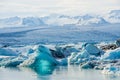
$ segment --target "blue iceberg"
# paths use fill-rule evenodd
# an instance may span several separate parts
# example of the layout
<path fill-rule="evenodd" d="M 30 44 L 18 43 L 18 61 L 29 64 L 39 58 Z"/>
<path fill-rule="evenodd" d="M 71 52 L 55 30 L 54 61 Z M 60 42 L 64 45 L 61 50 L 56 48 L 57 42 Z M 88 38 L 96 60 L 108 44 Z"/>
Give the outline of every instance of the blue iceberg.
<path fill-rule="evenodd" d="M 52 55 L 50 51 L 47 47 L 39 45 L 36 50 L 32 55 L 31 53 L 31 56 L 21 64 L 20 65 L 20 66 L 29 67 L 36 71 L 38 74 L 51 74 L 54 69 L 55 66 L 59 64 L 59 63 Z"/>

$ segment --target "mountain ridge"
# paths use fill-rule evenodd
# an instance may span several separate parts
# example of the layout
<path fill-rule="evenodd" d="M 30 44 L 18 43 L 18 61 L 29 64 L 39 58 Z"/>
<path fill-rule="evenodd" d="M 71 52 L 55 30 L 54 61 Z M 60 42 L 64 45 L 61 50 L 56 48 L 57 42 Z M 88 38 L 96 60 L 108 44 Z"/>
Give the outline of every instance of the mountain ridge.
<path fill-rule="evenodd" d="M 107 14 L 102 16 L 98 15 L 92 15 L 88 14 L 76 16 L 61 15 L 59 14 L 52 14 L 48 16 L 40 17 L 26 17 L 22 18 L 17 16 L 13 17 L 6 18 L 0 19 L 0 28 L 3 27 L 1 28 L 5 27 L 9 27 L 13 26 L 11 27 L 18 26 L 36 26 L 34 27 L 39 26 L 43 26 L 47 25 L 52 26 L 63 26 L 67 25 L 82 26 L 98 26 L 112 24 L 120 24 L 120 10 L 113 10 L 111 11 Z"/>

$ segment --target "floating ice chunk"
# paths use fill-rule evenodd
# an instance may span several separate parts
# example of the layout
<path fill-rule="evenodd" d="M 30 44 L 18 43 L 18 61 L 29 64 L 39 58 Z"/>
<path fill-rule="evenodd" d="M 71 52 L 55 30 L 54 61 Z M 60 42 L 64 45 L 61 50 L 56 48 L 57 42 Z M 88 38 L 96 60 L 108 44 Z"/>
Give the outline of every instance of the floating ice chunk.
<path fill-rule="evenodd" d="M 86 50 L 84 50 L 78 53 L 72 53 L 72 54 L 68 59 L 68 63 L 73 64 L 74 63 L 79 64 L 85 61 L 86 61 L 86 58 L 88 60 L 90 55 L 89 54 Z"/>
<path fill-rule="evenodd" d="M 102 57 L 102 59 L 110 59 L 111 60 L 120 59 L 120 48 L 118 48 L 114 50 L 110 50 L 105 53 Z"/>
<path fill-rule="evenodd" d="M 85 69 L 89 69 L 94 68 L 94 64 L 90 63 L 91 62 L 88 62 L 84 63 L 82 66 L 81 64 L 81 68 Z"/>
<path fill-rule="evenodd" d="M 105 66 L 102 72 L 104 74 L 109 74 L 116 75 L 120 75 L 120 66 L 114 66 L 109 64 L 108 66 L 107 64 L 106 68 Z"/>
<path fill-rule="evenodd" d="M 45 60 L 53 64 L 58 64 L 58 63 L 54 57 L 52 56 L 50 51 L 47 47 L 43 46 L 39 46 L 37 51 L 37 55 L 36 60 L 38 58 L 42 60 Z"/>
<path fill-rule="evenodd" d="M 34 61 L 31 65 L 31 66 L 37 73 L 46 74 L 51 74 L 53 70 L 53 67 L 58 64 L 58 61 L 54 58 L 53 57 L 51 54 L 50 50 L 46 47 L 44 46 L 38 46 L 38 48 L 36 52 L 37 52 L 37 56 L 35 57 Z"/>
<path fill-rule="evenodd" d="M 38 74 L 45 74 L 43 75 L 47 74 L 51 74 L 55 66 L 59 64 L 59 62 L 52 56 L 50 51 L 47 47 L 39 45 L 34 53 L 29 56 L 29 58 L 19 65 L 19 67 L 23 66 L 24 67 L 29 67 L 36 71 Z"/>
<path fill-rule="evenodd" d="M 74 52 L 70 54 L 72 55 L 68 57 L 68 63 L 71 64 L 72 64 L 77 61 L 76 57 L 77 53 Z"/>
<path fill-rule="evenodd" d="M 34 50 L 30 48 L 28 51 L 28 54 L 30 54 L 34 53 Z"/>
<path fill-rule="evenodd" d="M 92 55 L 98 56 L 102 55 L 99 53 L 101 53 L 100 49 L 99 49 L 95 46 L 92 44 L 86 44 L 84 47 L 84 48 L 88 53 Z"/>
<path fill-rule="evenodd" d="M 68 44 L 70 45 L 58 46 L 54 47 L 56 48 L 56 53 L 57 51 L 58 55 L 64 55 L 62 56 L 66 57 L 70 56 L 72 52 L 79 52 L 79 50 L 78 49 L 73 46 L 75 45 L 72 45 Z"/>
<path fill-rule="evenodd" d="M 5 48 L 7 49 L 4 48 L 0 48 L 0 55 L 9 56 L 18 56 L 18 54 L 10 49 Z"/>
<path fill-rule="evenodd" d="M 60 62 L 58 63 L 61 65 L 68 65 L 68 59 L 67 58 L 63 58 L 63 59 L 56 60 Z"/>
<path fill-rule="evenodd" d="M 117 46 L 120 47 L 120 40 L 119 38 L 116 42 Z"/>
<path fill-rule="evenodd" d="M 19 56 L 17 57 L 11 57 L 1 58 L 0 63 L 0 67 L 16 67 L 25 60 L 25 59 Z"/>
<path fill-rule="evenodd" d="M 89 58 L 90 54 L 89 55 L 88 51 L 84 50 L 79 54 L 81 54 L 80 58 Z"/>
<path fill-rule="evenodd" d="M 82 49 L 80 52 L 72 53 L 70 57 L 68 59 L 68 63 L 73 64 L 73 63 L 78 64 L 92 60 L 97 60 L 97 57 L 99 57 L 104 53 L 102 51 L 92 44 L 85 43 L 87 44 L 83 44 Z"/>
<path fill-rule="evenodd" d="M 28 65 L 26 66 L 38 67 L 36 66 L 40 65 L 44 63 L 41 63 L 45 61 L 46 64 L 47 62 L 52 65 L 57 65 L 58 63 L 58 61 L 52 56 L 50 51 L 47 47 L 43 46 L 41 46 L 41 45 L 37 47 L 36 51 L 32 54 L 31 55 L 29 58 L 29 59 L 26 60 L 20 65 L 24 66 Z"/>

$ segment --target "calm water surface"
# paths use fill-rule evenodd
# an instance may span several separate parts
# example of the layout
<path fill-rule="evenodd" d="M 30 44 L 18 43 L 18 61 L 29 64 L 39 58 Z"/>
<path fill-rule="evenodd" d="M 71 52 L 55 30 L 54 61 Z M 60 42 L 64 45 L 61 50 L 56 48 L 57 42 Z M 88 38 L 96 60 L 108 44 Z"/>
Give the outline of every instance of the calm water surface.
<path fill-rule="evenodd" d="M 0 80 L 120 80 L 120 76 L 110 75 L 105 75 L 100 73 L 102 72 L 98 70 L 94 70 L 88 69 L 89 70 L 82 69 L 82 70 L 78 67 L 80 66 L 62 66 L 58 67 L 54 67 L 56 68 L 50 70 L 49 72 L 43 71 L 39 71 L 37 72 L 32 70 L 28 68 L 0 68 Z"/>

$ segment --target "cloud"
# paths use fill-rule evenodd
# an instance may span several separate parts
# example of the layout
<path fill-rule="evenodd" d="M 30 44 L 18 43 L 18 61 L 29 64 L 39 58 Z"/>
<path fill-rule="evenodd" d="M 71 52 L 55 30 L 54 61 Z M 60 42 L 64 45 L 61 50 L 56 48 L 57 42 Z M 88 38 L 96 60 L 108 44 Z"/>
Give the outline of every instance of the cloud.
<path fill-rule="evenodd" d="M 109 11 L 115 9 L 120 9 L 120 3 L 119 5 L 120 1 L 118 0 L 1 0 L 0 5 L 0 15 L 1 15 L 0 17 L 5 16 L 12 16 L 17 15 L 22 16 L 20 15 L 24 16 L 23 15 L 25 16 L 30 15 L 38 16 L 47 14 L 56 13 L 72 15 L 77 15 L 81 13 L 100 13 Z"/>

